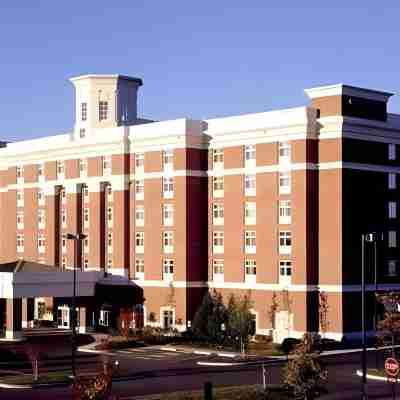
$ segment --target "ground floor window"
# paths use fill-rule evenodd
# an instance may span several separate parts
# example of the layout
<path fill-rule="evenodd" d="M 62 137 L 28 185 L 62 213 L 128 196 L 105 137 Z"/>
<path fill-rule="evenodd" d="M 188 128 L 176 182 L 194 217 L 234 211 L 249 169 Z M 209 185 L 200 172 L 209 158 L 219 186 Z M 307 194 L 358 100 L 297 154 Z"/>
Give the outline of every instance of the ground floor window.
<path fill-rule="evenodd" d="M 175 323 L 175 320 L 174 311 L 170 309 L 163 309 L 161 313 L 161 315 L 162 321 L 161 319 L 162 328 L 167 329 L 169 329 L 173 327 Z"/>
<path fill-rule="evenodd" d="M 39 320 L 43 319 L 46 312 L 46 306 L 45 302 L 38 302 L 37 305 L 37 316 Z"/>
<path fill-rule="evenodd" d="M 102 326 L 106 326 L 106 327 L 110 326 L 111 312 L 112 311 L 105 310 L 101 310 L 100 313 L 100 317 L 99 324 Z"/>

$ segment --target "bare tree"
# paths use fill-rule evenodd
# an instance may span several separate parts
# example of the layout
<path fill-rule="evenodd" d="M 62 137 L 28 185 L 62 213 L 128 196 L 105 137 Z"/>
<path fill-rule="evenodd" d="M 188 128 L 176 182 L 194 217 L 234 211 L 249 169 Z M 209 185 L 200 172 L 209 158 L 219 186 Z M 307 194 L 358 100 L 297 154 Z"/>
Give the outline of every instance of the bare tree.
<path fill-rule="evenodd" d="M 268 314 L 272 329 L 275 329 L 275 326 L 276 314 L 279 308 L 278 302 L 277 295 L 275 291 L 273 291 L 271 303 L 268 312 Z"/>
<path fill-rule="evenodd" d="M 376 297 L 377 301 L 384 305 L 385 311 L 384 318 L 378 322 L 378 335 L 380 340 L 384 342 L 386 337 L 390 336 L 392 347 L 400 337 L 400 314 L 399 310 L 400 300 L 400 293 L 391 292 L 386 294 L 377 294 Z M 394 352 L 394 346 L 391 351 Z"/>
<path fill-rule="evenodd" d="M 328 301 L 328 296 L 326 292 L 322 291 L 320 292 L 319 293 L 319 318 L 320 330 L 322 333 L 323 337 L 325 337 L 327 331 L 329 326 L 328 315 L 329 306 Z"/>

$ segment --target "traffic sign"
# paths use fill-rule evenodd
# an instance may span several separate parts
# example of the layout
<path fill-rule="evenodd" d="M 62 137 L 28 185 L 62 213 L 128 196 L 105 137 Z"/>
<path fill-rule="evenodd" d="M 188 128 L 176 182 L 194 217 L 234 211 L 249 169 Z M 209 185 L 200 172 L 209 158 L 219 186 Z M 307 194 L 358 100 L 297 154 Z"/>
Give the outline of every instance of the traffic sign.
<path fill-rule="evenodd" d="M 400 370 L 400 366 L 398 361 L 395 358 L 391 357 L 390 357 L 385 360 L 385 364 L 384 365 L 386 373 L 389 377 L 393 377 L 394 378 L 398 376 Z"/>

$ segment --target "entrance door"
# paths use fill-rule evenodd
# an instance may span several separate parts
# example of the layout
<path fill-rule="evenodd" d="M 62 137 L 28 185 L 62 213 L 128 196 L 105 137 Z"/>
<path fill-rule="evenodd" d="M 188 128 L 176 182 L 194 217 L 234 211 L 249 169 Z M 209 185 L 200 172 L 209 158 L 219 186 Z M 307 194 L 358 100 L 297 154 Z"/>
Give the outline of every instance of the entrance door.
<path fill-rule="evenodd" d="M 69 307 L 65 306 L 59 306 L 57 310 L 57 324 L 58 328 L 69 329 L 70 327 L 70 311 Z"/>
<path fill-rule="evenodd" d="M 274 341 L 276 343 L 281 343 L 285 338 L 290 337 L 291 333 L 293 330 L 293 314 L 286 311 L 281 311 L 276 313 L 275 318 Z"/>
<path fill-rule="evenodd" d="M 173 318 L 173 311 L 171 310 L 164 310 L 163 313 L 163 327 L 164 329 L 168 329 L 172 328 L 174 323 Z"/>

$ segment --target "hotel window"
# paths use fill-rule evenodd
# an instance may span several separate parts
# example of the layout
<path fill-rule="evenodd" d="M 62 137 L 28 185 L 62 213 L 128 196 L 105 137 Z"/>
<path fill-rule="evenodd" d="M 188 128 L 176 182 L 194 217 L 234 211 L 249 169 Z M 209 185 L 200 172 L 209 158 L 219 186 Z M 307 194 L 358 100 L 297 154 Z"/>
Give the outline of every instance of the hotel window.
<path fill-rule="evenodd" d="M 389 231 L 388 234 L 388 247 L 391 248 L 396 248 L 397 246 L 397 232 L 395 231 Z"/>
<path fill-rule="evenodd" d="M 174 194 L 174 179 L 171 177 L 164 177 L 163 180 L 163 197 L 168 199 L 173 198 Z"/>
<path fill-rule="evenodd" d="M 107 200 L 108 202 L 112 202 L 113 200 L 113 193 L 112 186 L 111 184 L 107 184 L 106 188 Z"/>
<path fill-rule="evenodd" d="M 85 254 L 89 253 L 89 239 L 87 236 L 84 240 L 84 252 Z"/>
<path fill-rule="evenodd" d="M 84 268 L 85 270 L 88 269 L 89 265 L 89 261 L 86 257 L 84 260 Z"/>
<path fill-rule="evenodd" d="M 86 177 L 87 175 L 87 159 L 80 159 L 78 160 L 79 172 L 81 177 Z"/>
<path fill-rule="evenodd" d="M 164 253 L 173 253 L 174 249 L 173 240 L 173 232 L 171 231 L 166 231 L 164 232 L 163 233 L 163 249 Z"/>
<path fill-rule="evenodd" d="M 136 153 L 135 156 L 135 172 L 143 171 L 144 167 L 144 153 Z"/>
<path fill-rule="evenodd" d="M 250 254 L 255 254 L 256 252 L 256 231 L 245 231 L 245 253 Z"/>
<path fill-rule="evenodd" d="M 388 159 L 391 160 L 396 160 L 396 145 L 394 144 L 388 144 Z"/>
<path fill-rule="evenodd" d="M 107 270 L 111 269 L 113 266 L 113 261 L 112 257 L 108 257 L 107 262 Z"/>
<path fill-rule="evenodd" d="M 256 146 L 254 145 L 246 145 L 245 148 L 245 167 L 255 167 L 256 165 Z"/>
<path fill-rule="evenodd" d="M 17 183 L 23 183 L 24 181 L 24 167 L 22 166 L 17 166 L 16 169 L 16 173 Z"/>
<path fill-rule="evenodd" d="M 220 203 L 214 203 L 213 206 L 213 224 L 216 225 L 223 225 L 224 223 L 224 204 Z"/>
<path fill-rule="evenodd" d="M 44 165 L 43 163 L 39 163 L 37 166 L 38 178 L 39 182 L 41 180 L 44 180 Z"/>
<path fill-rule="evenodd" d="M 279 253 L 282 254 L 290 254 L 291 252 L 292 240 L 292 236 L 291 231 L 280 231 L 279 234 Z"/>
<path fill-rule="evenodd" d="M 245 282 L 248 283 L 255 283 L 256 281 L 256 260 L 248 259 L 246 259 L 245 262 Z"/>
<path fill-rule="evenodd" d="M 213 195 L 216 199 L 217 198 L 223 197 L 224 193 L 224 177 L 222 176 L 214 176 L 213 179 Z"/>
<path fill-rule="evenodd" d="M 108 116 L 108 102 L 106 101 L 99 101 L 99 121 L 107 120 Z"/>
<path fill-rule="evenodd" d="M 88 203 L 89 201 L 89 191 L 87 186 L 83 186 L 82 191 L 83 195 L 84 203 Z"/>
<path fill-rule="evenodd" d="M 166 150 L 164 151 L 163 152 L 163 164 L 164 170 L 167 169 L 173 169 L 173 154 L 174 154 L 173 150 Z"/>
<path fill-rule="evenodd" d="M 289 200 L 280 200 L 279 203 L 279 224 L 290 224 L 291 222 L 291 201 Z"/>
<path fill-rule="evenodd" d="M 87 104 L 88 103 L 84 102 L 82 103 L 81 104 L 81 121 L 86 121 L 87 119 Z"/>
<path fill-rule="evenodd" d="M 86 135 L 86 130 L 83 128 L 82 127 L 79 131 L 79 134 L 80 138 L 84 138 Z"/>
<path fill-rule="evenodd" d="M 290 173 L 289 171 L 285 171 L 283 172 L 279 172 L 279 193 L 282 194 L 290 194 L 291 190 L 291 178 Z"/>
<path fill-rule="evenodd" d="M 291 282 L 292 269 L 292 265 L 290 260 L 281 260 L 279 263 L 279 283 L 282 284 L 290 284 Z"/>
<path fill-rule="evenodd" d="M 136 218 L 135 216 L 136 222 L 136 226 L 138 226 L 143 227 L 144 225 L 145 212 L 144 207 L 143 205 L 137 205 L 136 208 L 135 212 Z"/>
<path fill-rule="evenodd" d="M 224 279 L 224 260 L 222 259 L 214 259 L 213 262 L 213 280 L 216 281 L 223 281 Z"/>
<path fill-rule="evenodd" d="M 107 223 L 110 228 L 113 224 L 113 209 L 112 207 L 108 207 L 107 210 Z"/>
<path fill-rule="evenodd" d="M 45 238 L 44 234 L 39 234 L 38 237 L 38 253 L 44 253 L 45 251 Z"/>
<path fill-rule="evenodd" d="M 24 191 L 22 190 L 17 190 L 16 195 L 17 203 L 17 207 L 23 207 L 24 205 Z"/>
<path fill-rule="evenodd" d="M 396 189 L 396 173 L 389 173 L 388 176 L 388 188 L 391 189 Z"/>
<path fill-rule="evenodd" d="M 256 194 L 256 175 L 254 174 L 250 174 L 252 175 L 245 175 L 245 196 L 255 196 Z"/>
<path fill-rule="evenodd" d="M 107 243 L 108 249 L 108 253 L 112 253 L 113 251 L 113 236 L 112 232 L 109 232 L 107 236 Z"/>
<path fill-rule="evenodd" d="M 135 190 L 136 200 L 143 200 L 144 198 L 144 180 L 142 179 L 140 180 L 135 180 Z"/>
<path fill-rule="evenodd" d="M 144 259 L 136 259 L 135 262 L 135 279 L 138 280 L 144 280 Z"/>
<path fill-rule="evenodd" d="M 17 234 L 16 240 L 17 250 L 18 253 L 24 252 L 24 234 Z"/>
<path fill-rule="evenodd" d="M 166 226 L 172 226 L 174 223 L 174 208 L 172 204 L 164 204 L 163 207 L 163 225 Z"/>
<path fill-rule="evenodd" d="M 163 264 L 163 280 L 170 281 L 172 281 L 174 276 L 174 260 L 172 259 L 164 259 Z"/>
<path fill-rule="evenodd" d="M 398 261 L 396 260 L 388 260 L 387 265 L 387 276 L 392 277 L 394 277 L 398 275 L 398 270 L 397 265 L 398 267 Z"/>
<path fill-rule="evenodd" d="M 44 229 L 45 227 L 45 210 L 43 209 L 39 209 L 38 212 L 38 228 L 40 229 Z"/>
<path fill-rule="evenodd" d="M 224 150 L 222 149 L 214 149 L 213 152 L 213 167 L 214 169 L 219 168 L 223 168 L 224 162 Z"/>
<path fill-rule="evenodd" d="M 90 211 L 89 207 L 85 207 L 83 210 L 83 222 L 84 228 L 88 228 L 89 226 L 89 219 Z"/>
<path fill-rule="evenodd" d="M 64 179 L 65 168 L 64 161 L 57 161 L 56 163 L 57 179 Z"/>
<path fill-rule="evenodd" d="M 60 192 L 61 200 L 61 201 L 64 206 L 67 202 L 67 200 L 66 191 L 64 187 L 63 190 L 62 188 Z"/>
<path fill-rule="evenodd" d="M 223 254 L 224 250 L 224 232 L 218 231 L 214 232 L 213 233 L 213 253 L 218 254 Z"/>
<path fill-rule="evenodd" d="M 388 203 L 389 219 L 395 219 L 397 216 L 397 203 L 395 202 L 390 202 Z"/>
<path fill-rule="evenodd" d="M 62 253 L 65 254 L 67 251 L 67 246 L 66 239 L 64 238 L 62 238 L 62 242 L 61 245 L 62 249 Z"/>
<path fill-rule="evenodd" d="M 245 212 L 244 210 L 245 222 L 244 220 L 245 225 L 255 225 L 256 223 L 256 203 L 254 202 L 246 202 L 245 205 Z"/>
<path fill-rule="evenodd" d="M 143 253 L 144 251 L 144 232 L 136 232 L 136 239 L 135 237 L 136 243 L 136 253 Z"/>
<path fill-rule="evenodd" d="M 61 216 L 62 228 L 66 228 L 67 224 L 67 210 L 66 208 L 62 208 L 61 211 Z"/>
<path fill-rule="evenodd" d="M 45 205 L 45 197 L 44 190 L 40 189 L 38 189 L 37 194 L 38 205 L 41 206 Z"/>
<path fill-rule="evenodd" d="M 291 148 L 289 143 L 287 142 L 279 142 L 279 163 L 290 162 L 291 154 Z"/>
<path fill-rule="evenodd" d="M 103 175 L 110 175 L 111 173 L 111 156 L 103 156 L 102 159 L 102 163 Z"/>
<path fill-rule="evenodd" d="M 65 270 L 67 265 L 66 262 L 66 257 L 64 257 L 66 256 L 62 257 L 62 263 L 61 261 L 62 270 Z"/>

